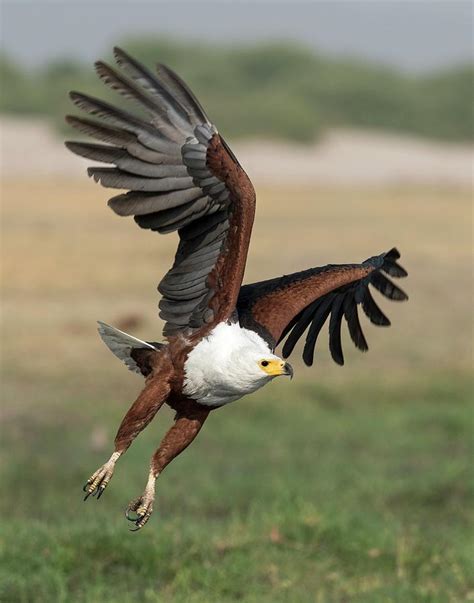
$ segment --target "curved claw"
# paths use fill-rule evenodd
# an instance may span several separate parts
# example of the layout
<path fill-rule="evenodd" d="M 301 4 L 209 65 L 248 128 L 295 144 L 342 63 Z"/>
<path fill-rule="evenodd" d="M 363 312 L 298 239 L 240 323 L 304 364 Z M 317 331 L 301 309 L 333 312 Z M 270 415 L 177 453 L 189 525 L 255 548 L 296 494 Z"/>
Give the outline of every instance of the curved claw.
<path fill-rule="evenodd" d="M 86 495 L 83 500 L 84 501 L 85 501 L 92 495 L 94 498 L 98 493 L 102 483 L 102 479 L 92 490 L 88 490 L 87 487 L 88 485 L 89 487 L 94 483 L 92 482 L 87 482 L 83 489 L 86 493 Z M 101 492 L 97 498 L 99 498 L 105 487 L 104 487 Z"/>
<path fill-rule="evenodd" d="M 138 508 L 140 501 L 140 499 L 136 499 L 129 504 L 125 511 L 125 515 L 127 520 L 132 522 L 136 522 L 140 517 L 136 512 L 137 507 Z M 130 513 L 134 513 L 138 516 L 134 518 L 130 517 Z"/>
<path fill-rule="evenodd" d="M 139 518 L 140 520 L 140 516 L 136 515 L 138 516 L 134 518 L 132 517 L 130 517 L 129 512 L 131 512 L 135 513 L 135 511 L 127 509 L 125 515 L 127 520 L 131 522 L 136 522 Z"/>
<path fill-rule="evenodd" d="M 125 515 L 127 520 L 135 524 L 135 527 L 130 527 L 129 530 L 135 532 L 141 529 L 148 521 L 151 516 L 153 508 L 152 505 L 154 501 L 147 499 L 145 503 L 143 497 L 133 500 L 128 506 L 125 511 Z M 136 516 L 132 517 L 132 512 Z M 141 509 L 140 513 L 136 510 Z"/>
<path fill-rule="evenodd" d="M 129 531 L 134 532 L 135 532 L 139 530 L 145 526 L 151 516 L 151 512 L 148 512 L 138 518 L 135 523 L 136 527 L 134 528 L 129 528 Z"/>
<path fill-rule="evenodd" d="M 97 470 L 86 482 L 82 489 L 86 494 L 83 501 L 86 501 L 91 495 L 99 500 L 106 488 L 113 474 L 115 464 L 110 461 Z"/>

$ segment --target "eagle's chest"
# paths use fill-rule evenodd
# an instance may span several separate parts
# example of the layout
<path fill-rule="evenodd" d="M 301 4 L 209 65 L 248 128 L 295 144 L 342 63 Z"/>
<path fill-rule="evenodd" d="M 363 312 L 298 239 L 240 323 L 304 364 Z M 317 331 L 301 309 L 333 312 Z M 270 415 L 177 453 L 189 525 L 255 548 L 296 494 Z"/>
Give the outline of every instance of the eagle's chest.
<path fill-rule="evenodd" d="M 257 390 L 269 380 L 258 366 L 258 359 L 271 353 L 267 344 L 257 333 L 241 328 L 238 324 L 219 323 L 207 337 L 197 344 L 189 354 L 184 366 L 184 380 L 183 393 L 201 404 L 209 406 L 222 406 L 238 399 L 247 394 Z"/>

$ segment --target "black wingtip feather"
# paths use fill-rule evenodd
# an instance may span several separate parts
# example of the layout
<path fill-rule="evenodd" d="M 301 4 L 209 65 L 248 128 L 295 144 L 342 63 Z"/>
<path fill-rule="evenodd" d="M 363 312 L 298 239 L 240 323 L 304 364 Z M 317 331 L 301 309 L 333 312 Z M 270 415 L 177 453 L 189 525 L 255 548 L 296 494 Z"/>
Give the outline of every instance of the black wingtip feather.
<path fill-rule="evenodd" d="M 405 292 L 399 288 L 389 279 L 381 272 L 375 272 L 372 276 L 370 280 L 371 284 L 383 295 L 388 298 L 394 301 L 404 301 L 408 298 Z"/>
<path fill-rule="evenodd" d="M 363 352 L 368 351 L 368 345 L 361 327 L 358 314 L 357 306 L 353 295 L 348 295 L 345 300 L 344 305 L 344 315 L 347 323 L 350 336 L 356 348 Z"/>
<path fill-rule="evenodd" d="M 331 356 L 335 362 L 341 366 L 344 366 L 344 359 L 341 340 L 341 325 L 343 313 L 343 306 L 344 296 L 337 296 L 332 305 L 329 326 L 329 344 Z"/>
<path fill-rule="evenodd" d="M 366 315 L 372 323 L 378 326 L 382 326 L 387 327 L 391 325 L 391 323 L 387 316 L 385 315 L 376 303 L 371 294 L 368 287 L 363 290 L 364 291 L 362 299 L 362 307 Z"/>
<path fill-rule="evenodd" d="M 378 326 L 390 326 L 390 321 L 375 302 L 369 290 L 369 285 L 373 286 L 383 295 L 394 301 L 406 301 L 409 296 L 392 282 L 386 275 L 396 278 L 407 276 L 407 271 L 396 262 L 400 257 L 398 249 L 394 247 L 386 253 L 371 257 L 360 265 L 371 269 L 368 275 L 353 283 L 339 288 L 314 301 L 295 317 L 287 327 L 279 341 L 286 339 L 281 353 L 285 359 L 293 352 L 295 345 L 309 326 L 303 352 L 303 360 L 307 366 L 313 366 L 316 341 L 320 331 L 329 314 L 331 314 L 329 326 L 329 345 L 331 356 L 337 364 L 344 365 L 344 359 L 341 342 L 341 323 L 343 315 L 347 323 L 351 339 L 357 349 L 365 353 L 369 348 L 360 323 L 357 308 L 359 304 L 371 322 Z"/>
<path fill-rule="evenodd" d="M 307 336 L 303 352 L 303 360 L 307 366 L 312 366 L 314 359 L 314 355 L 317 338 L 325 322 L 331 311 L 331 307 L 334 299 L 334 294 L 329 294 L 317 307 L 310 327 Z"/>
<path fill-rule="evenodd" d="M 393 247 L 392 249 L 385 253 L 385 259 L 393 260 L 397 260 L 401 257 L 400 253 L 396 247 Z"/>

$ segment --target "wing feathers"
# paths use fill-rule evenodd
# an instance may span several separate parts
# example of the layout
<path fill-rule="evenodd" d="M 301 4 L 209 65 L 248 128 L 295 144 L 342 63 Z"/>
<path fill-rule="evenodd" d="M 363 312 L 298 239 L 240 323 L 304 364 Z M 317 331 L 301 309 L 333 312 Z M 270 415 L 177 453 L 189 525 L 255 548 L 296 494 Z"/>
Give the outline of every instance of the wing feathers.
<path fill-rule="evenodd" d="M 157 68 L 158 74 L 165 83 L 167 88 L 173 97 L 177 99 L 185 110 L 189 118 L 198 125 L 204 123 L 210 124 L 205 112 L 196 97 L 182 79 L 173 71 L 163 64 L 158 64 Z"/>
<path fill-rule="evenodd" d="M 369 290 L 370 284 L 386 297 L 395 301 L 403 301 L 408 299 L 406 294 L 384 275 L 389 272 L 393 276 L 406 276 L 406 271 L 394 262 L 400 257 L 397 249 L 391 249 L 388 253 L 373 257 L 359 265 L 326 266 L 252 285 L 242 287 L 238 305 L 239 319 L 242 325 L 251 328 L 259 327 L 259 332 L 265 336 L 270 344 L 275 346 L 286 337 L 282 352 L 283 357 L 287 358 L 308 328 L 303 353 L 303 360 L 308 365 L 312 365 L 317 338 L 324 324 L 329 316 L 329 347 L 331 355 L 336 363 L 343 365 L 344 361 L 341 338 L 342 317 L 346 320 L 351 340 L 360 351 L 368 351 L 368 346 L 359 321 L 357 306 L 360 304 L 371 322 L 379 326 L 387 326 L 391 323 L 375 302 Z M 306 299 L 310 290 L 314 290 L 313 301 L 300 311 L 300 299 Z M 287 324 L 280 332 L 281 316 L 287 316 Z M 259 311 L 265 309 L 265 321 L 261 322 Z M 272 317 L 276 317 L 279 323 L 272 322 Z"/>
<path fill-rule="evenodd" d="M 350 336 L 355 346 L 361 351 L 368 351 L 368 346 L 360 324 L 357 307 L 353 293 L 351 292 L 345 296 L 344 303 L 344 316 L 347 322 Z"/>
<path fill-rule="evenodd" d="M 375 272 L 371 279 L 371 284 L 381 293 L 386 297 L 393 300 L 398 301 L 404 301 L 407 299 L 407 295 L 384 275 L 382 272 Z"/>
<path fill-rule="evenodd" d="M 108 203 L 115 213 L 121 216 L 126 216 L 133 215 L 137 217 L 143 216 L 143 224 L 139 223 L 143 228 L 148 228 L 146 220 L 148 216 L 152 216 L 154 212 L 157 212 L 177 207 L 200 198 L 203 193 L 199 188 L 194 187 L 182 190 L 174 190 L 163 192 L 152 193 L 133 191 L 111 198 Z"/>
<path fill-rule="evenodd" d="M 299 339 L 312 321 L 318 306 L 321 305 L 321 300 L 311 303 L 294 322 L 292 325 L 292 330 L 286 340 L 282 350 L 282 354 L 284 358 L 288 358 L 292 352 Z M 289 330 L 283 333 L 282 338 L 283 339 L 289 331 Z"/>
<path fill-rule="evenodd" d="M 390 321 L 384 314 L 378 306 L 374 300 L 367 286 L 363 291 L 361 304 L 364 311 L 366 315 L 373 324 L 380 326 L 390 326 Z"/>
<path fill-rule="evenodd" d="M 188 176 L 180 177 L 168 177 L 154 178 L 140 177 L 121 170 L 116 168 L 92 167 L 88 169 L 88 175 L 92 177 L 103 186 L 109 188 L 126 189 L 130 189 L 134 191 L 151 192 L 168 192 L 179 191 L 183 189 L 192 189 L 202 194 L 201 190 L 194 187 L 194 183 L 192 178 Z"/>
<path fill-rule="evenodd" d="M 303 360 L 307 366 L 311 366 L 313 363 L 315 346 L 317 338 L 330 312 L 333 298 L 331 294 L 327 299 L 322 301 L 318 306 L 307 335 L 303 353 Z"/>
<path fill-rule="evenodd" d="M 343 303 L 344 299 L 343 296 L 337 296 L 332 304 L 330 321 L 329 324 L 329 346 L 331 355 L 334 361 L 341 366 L 344 364 L 344 360 L 341 341 L 341 325 L 343 314 Z"/>
<path fill-rule="evenodd" d="M 139 107 L 143 113 L 136 115 L 86 94 L 71 91 L 70 98 L 77 107 L 92 117 L 67 116 L 67 123 L 104 144 L 67 141 L 66 146 L 76 154 L 113 167 L 93 166 L 88 169 L 88 174 L 104 187 L 127 191 L 110 198 L 109 207 L 120 216 L 133 216 L 139 227 L 162 233 L 179 231 L 180 241 L 173 267 L 161 281 L 159 289 L 164 296 L 161 315 L 167 322 L 165 335 L 186 330 L 186 325 L 193 328 L 208 324 L 216 314 L 207 306 L 213 298 L 213 308 L 219 308 L 222 299 L 221 320 L 226 319 L 233 313 L 243 272 L 243 262 L 253 219 L 255 198 L 250 182 L 189 88 L 173 71 L 162 65 L 158 66 L 156 75 L 119 48 L 114 48 L 117 68 L 99 60 L 95 65 L 97 73 L 103 82 Z M 236 206 L 240 208 L 239 217 L 230 229 L 233 213 Z M 214 288 L 208 277 L 212 273 L 221 286 Z M 238 256 L 228 252 L 232 244 L 240 250 Z"/>
<path fill-rule="evenodd" d="M 113 126 L 135 134 L 144 145 L 153 150 L 180 158 L 179 147 L 164 138 L 158 131 L 142 120 L 127 112 L 121 109 L 116 108 L 102 100 L 78 92 L 72 91 L 69 96 L 75 105 L 79 108 L 94 116 L 101 118 L 108 123 Z"/>
<path fill-rule="evenodd" d="M 130 156 L 127 150 L 108 145 L 67 141 L 65 144 L 71 151 L 83 157 L 105 163 L 110 163 L 114 164 L 123 171 L 133 174 L 152 178 L 187 177 L 188 173 L 186 166 L 182 165 L 159 165 L 140 160 Z"/>

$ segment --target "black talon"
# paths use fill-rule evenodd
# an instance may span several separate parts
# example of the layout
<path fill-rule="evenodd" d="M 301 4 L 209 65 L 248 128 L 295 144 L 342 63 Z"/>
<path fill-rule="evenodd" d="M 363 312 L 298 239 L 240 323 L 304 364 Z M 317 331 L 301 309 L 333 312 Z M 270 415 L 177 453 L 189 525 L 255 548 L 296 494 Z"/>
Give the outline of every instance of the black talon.
<path fill-rule="evenodd" d="M 143 513 L 138 513 L 137 509 L 139 508 L 142 501 L 142 497 L 131 502 L 125 511 L 125 515 L 127 520 L 135 524 L 135 527 L 130 527 L 129 531 L 135 532 L 141 529 L 148 521 L 151 515 L 148 510 L 148 506 Z M 136 517 L 130 517 L 132 512 Z"/>
<path fill-rule="evenodd" d="M 92 491 L 90 492 L 88 492 L 84 498 L 83 501 L 86 501 L 88 498 L 92 493 Z"/>
<path fill-rule="evenodd" d="M 88 491 L 87 487 L 88 488 L 90 482 L 88 480 L 83 487 L 83 489 L 82 487 L 83 492 L 87 492 Z"/>
<path fill-rule="evenodd" d="M 130 531 L 135 532 L 139 530 L 144 527 L 148 520 L 148 518 L 141 524 L 140 525 L 140 520 L 145 516 L 141 516 L 143 517 L 139 519 L 135 522 L 136 528 L 129 528 Z"/>
<path fill-rule="evenodd" d="M 135 509 L 139 509 L 138 508 L 140 504 L 141 500 L 140 498 L 131 502 L 128 506 L 125 511 L 125 515 L 128 521 L 135 522 L 139 520 L 140 516 Z M 130 513 L 132 513 L 136 514 L 136 515 L 135 519 L 130 517 Z"/>
<path fill-rule="evenodd" d="M 135 513 L 137 512 L 129 507 L 128 507 L 125 512 L 125 515 L 128 521 L 135 522 L 136 522 L 138 518 L 136 517 L 134 518 L 130 517 L 129 513 Z"/>
<path fill-rule="evenodd" d="M 99 486 L 97 497 L 97 499 L 98 501 L 104 492 L 106 487 L 107 486 L 101 486 L 103 485 Z"/>

